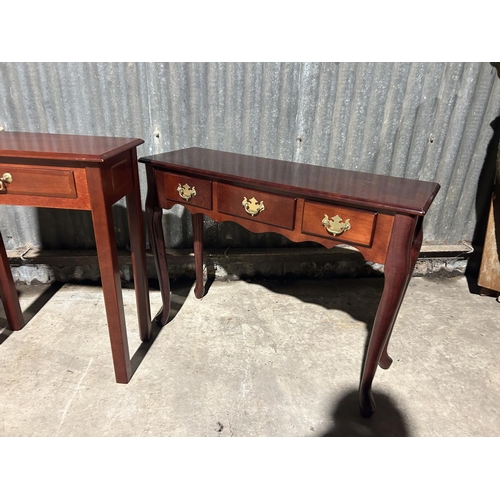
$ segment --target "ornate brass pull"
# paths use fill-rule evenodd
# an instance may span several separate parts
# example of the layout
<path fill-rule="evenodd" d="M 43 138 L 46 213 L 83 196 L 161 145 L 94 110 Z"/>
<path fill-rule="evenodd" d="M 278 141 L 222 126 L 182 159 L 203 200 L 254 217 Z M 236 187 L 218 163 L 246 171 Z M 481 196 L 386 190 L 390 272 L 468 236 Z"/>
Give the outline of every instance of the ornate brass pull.
<path fill-rule="evenodd" d="M 253 217 L 261 212 L 265 209 L 263 201 L 259 203 L 253 196 L 249 201 L 245 196 L 242 202 L 242 205 L 247 213 Z"/>
<path fill-rule="evenodd" d="M 9 173 L 4 173 L 0 179 L 0 191 L 6 190 L 6 184 L 10 184 L 11 183 L 13 179 L 11 174 Z"/>
<path fill-rule="evenodd" d="M 343 223 L 340 216 L 336 215 L 330 219 L 326 213 L 322 221 L 322 225 L 326 228 L 327 232 L 335 236 L 340 235 L 351 228 L 350 219 L 346 219 Z"/>
<path fill-rule="evenodd" d="M 184 200 L 188 201 L 196 195 L 196 190 L 194 186 L 191 188 L 188 184 L 184 184 L 182 187 L 180 183 L 178 184 L 177 190 L 179 194 Z"/>

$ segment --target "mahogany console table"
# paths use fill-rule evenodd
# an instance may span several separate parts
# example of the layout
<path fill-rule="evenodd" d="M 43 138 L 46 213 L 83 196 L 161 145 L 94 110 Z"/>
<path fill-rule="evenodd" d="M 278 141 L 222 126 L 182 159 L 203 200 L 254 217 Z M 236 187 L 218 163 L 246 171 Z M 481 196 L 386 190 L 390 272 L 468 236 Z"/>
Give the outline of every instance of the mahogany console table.
<path fill-rule="evenodd" d="M 116 381 L 120 383 L 128 383 L 132 374 L 127 337 L 117 251 L 111 206 L 125 195 L 126 199 L 140 338 L 147 341 L 151 334 L 151 319 L 146 267 L 145 247 L 137 163 L 136 147 L 144 142 L 140 139 L 12 132 L 0 132 L 0 204 L 19 205 L 38 207 L 90 210 L 93 222 Z M 0 294 L 11 330 L 21 330 L 25 324 L 2 239 L 0 234 Z"/>
<path fill-rule="evenodd" d="M 160 281 L 163 309 L 160 320 L 163 325 L 168 321 L 170 298 L 169 281 L 161 220 L 162 208 L 169 209 L 175 204 L 183 204 L 192 215 L 196 276 L 195 295 L 200 299 L 203 293 L 203 214 L 217 221 L 233 221 L 253 232 L 277 232 L 296 242 L 313 241 L 330 248 L 343 243 L 356 247 L 368 261 L 384 264 L 385 284 L 369 341 L 359 387 L 359 402 L 362 415 L 370 417 L 375 409 L 371 388 L 377 365 L 387 370 L 392 362 L 387 352 L 389 339 L 421 247 L 423 218 L 441 186 L 433 183 L 262 158 L 199 148 L 190 148 L 138 159 L 147 166 L 148 190 L 146 205 L 146 217 Z"/>

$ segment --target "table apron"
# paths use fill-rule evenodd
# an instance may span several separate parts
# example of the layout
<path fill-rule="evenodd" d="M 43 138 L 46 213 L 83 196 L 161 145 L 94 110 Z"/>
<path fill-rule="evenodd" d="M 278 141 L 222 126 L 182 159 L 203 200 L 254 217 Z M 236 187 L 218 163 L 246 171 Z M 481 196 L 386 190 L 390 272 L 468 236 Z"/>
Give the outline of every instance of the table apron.
<path fill-rule="evenodd" d="M 351 241 L 348 230 L 344 235 L 337 237 L 329 235 L 321 223 L 321 218 L 315 220 L 317 231 L 314 235 L 304 225 L 304 209 L 309 200 L 302 198 L 287 197 L 294 202 L 287 205 L 289 210 L 293 210 L 294 214 L 289 214 L 289 219 L 294 221 L 293 227 L 289 228 L 259 221 L 259 215 L 253 217 L 245 213 L 243 207 L 238 207 L 242 215 L 236 216 L 231 214 L 225 207 L 220 212 L 220 200 L 217 195 L 219 182 L 212 182 L 213 204 L 209 203 L 208 208 L 179 200 L 168 199 L 165 195 L 166 191 L 164 183 L 157 176 L 157 196 L 160 207 L 164 209 L 170 209 L 177 204 L 181 205 L 192 214 L 202 214 L 217 222 L 231 221 L 236 223 L 248 230 L 255 233 L 271 232 L 280 234 L 294 242 L 316 242 L 329 249 L 339 245 L 351 247 L 361 252 L 365 259 L 380 264 L 385 264 L 387 250 L 391 236 L 394 219 L 394 215 L 374 212 L 373 210 L 355 210 L 345 207 L 348 214 L 359 212 L 359 214 L 370 218 L 369 237 L 365 239 L 367 244 L 363 244 L 358 241 Z M 324 202 L 325 207 L 330 206 L 334 209 L 338 209 L 340 205 Z M 324 233 L 324 238 L 320 235 Z"/>

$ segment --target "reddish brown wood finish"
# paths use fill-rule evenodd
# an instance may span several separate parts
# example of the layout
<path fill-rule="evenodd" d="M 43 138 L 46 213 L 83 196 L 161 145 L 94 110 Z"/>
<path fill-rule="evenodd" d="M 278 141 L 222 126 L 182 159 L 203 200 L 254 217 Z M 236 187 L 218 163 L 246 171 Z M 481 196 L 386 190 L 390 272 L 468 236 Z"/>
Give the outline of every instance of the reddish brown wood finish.
<path fill-rule="evenodd" d="M 8 325 L 11 330 L 19 330 L 24 327 L 25 323 L 14 284 L 5 248 L 1 234 L 0 235 L 0 296 L 7 318 Z"/>
<path fill-rule="evenodd" d="M 0 136 L 0 157 L 20 159 L 27 158 L 35 160 L 44 160 L 49 159 L 64 161 L 71 161 L 101 164 L 106 160 L 143 143 L 143 139 L 96 136 L 90 136 L 59 134 L 31 133 L 23 132 L 9 132 L 3 131 Z"/>
<path fill-rule="evenodd" d="M 416 236 L 411 249 L 409 267 L 411 272 L 408 274 L 402 297 L 404 297 L 411 278 L 412 273 L 415 267 L 422 244 L 423 238 L 423 218 L 418 218 L 417 223 Z M 388 346 L 392 332 L 392 328 L 385 343 L 383 351 L 379 362 L 379 366 L 384 369 L 388 369 L 392 363 L 392 358 L 387 354 Z M 401 301 L 396 312 L 397 317 L 402 300 Z"/>
<path fill-rule="evenodd" d="M 377 311 L 368 346 L 361 377 L 359 393 L 359 402 L 362 415 L 368 418 L 374 413 L 375 407 L 371 389 L 374 376 L 383 352 L 387 353 L 388 342 L 411 275 L 413 270 L 412 263 L 412 251 L 415 247 L 415 231 L 417 223 L 417 218 L 404 214 L 396 214 L 391 240 L 387 253 L 387 258 L 384 271 L 384 288 Z M 387 366 L 387 358 L 383 358 L 383 365 Z"/>
<path fill-rule="evenodd" d="M 192 148 L 138 159 L 146 165 L 148 173 L 148 197 L 146 202 L 148 225 L 161 286 L 165 310 L 169 304 L 168 281 L 160 208 L 171 208 L 176 202 L 173 196 L 164 196 L 174 188 L 168 184 L 179 177 L 188 178 L 194 186 L 205 180 L 206 186 L 211 185 L 211 194 L 205 191 L 204 196 L 212 200 L 212 207 L 190 204 L 176 200 L 192 212 L 196 276 L 195 294 L 199 299 L 203 293 L 202 273 L 203 259 L 203 213 L 217 221 L 233 221 L 254 232 L 273 231 L 288 237 L 293 241 L 315 241 L 329 248 L 342 243 L 352 244 L 361 251 L 365 258 L 385 265 L 385 285 L 371 334 L 360 381 L 359 402 L 362 415 L 370 417 L 375 409 L 371 388 L 377 365 L 387 369 L 392 361 L 387 352 L 390 336 L 421 247 L 423 216 L 440 188 L 438 184 L 273 160 L 197 148 Z M 269 199 L 276 208 L 268 210 L 269 204 L 265 201 L 265 210 L 254 217 L 239 212 L 242 195 L 256 198 L 258 202 Z M 330 235 L 322 225 L 322 220 L 325 215 L 350 219 L 351 229 L 338 236 Z M 163 325 L 167 319 L 164 312 Z M 259 217 L 267 212 L 268 217 Z"/>
<path fill-rule="evenodd" d="M 39 167 L 31 165 L 31 167 L 25 166 L 32 171 L 38 168 L 44 172 L 56 172 L 61 169 L 67 175 L 67 179 L 73 178 L 74 182 L 74 191 L 71 187 L 71 195 L 67 197 L 68 189 L 57 187 L 51 190 L 52 182 L 43 182 L 43 180 L 53 180 L 54 176 L 48 176 L 38 177 L 38 186 L 33 186 L 33 180 L 31 175 L 18 176 L 21 164 L 14 164 L 11 166 L 7 164 L 2 164 L 0 171 L 0 177 L 5 173 L 10 173 L 14 176 L 12 183 L 7 185 L 4 191 L 0 191 L 0 204 L 5 204 L 25 206 L 31 206 L 47 208 L 57 208 L 89 210 L 90 206 L 85 169 L 81 168 L 73 168 L 70 170 L 64 166 L 44 165 Z M 66 173 L 71 171 L 71 175 Z"/>
<path fill-rule="evenodd" d="M 6 193 L 13 195 L 42 196 L 50 197 L 77 198 L 76 188 L 73 171 L 71 169 L 51 168 L 37 168 L 21 165 L 0 164 L 0 178 L 7 170 L 12 176 L 12 182 L 5 186 Z"/>
<path fill-rule="evenodd" d="M 335 239 L 350 244 L 357 244 L 363 246 L 370 246 L 373 240 L 373 236 L 375 227 L 377 214 L 376 212 L 358 210 L 340 206 L 306 202 L 305 203 L 303 214 L 302 232 L 306 234 Z M 329 233 L 323 225 L 322 221 L 326 215 L 330 218 L 338 215 L 344 221 L 350 220 L 351 228 L 339 235 L 335 236 Z"/>
<path fill-rule="evenodd" d="M 272 226 L 277 226 L 286 229 L 294 229 L 295 207 L 296 200 L 292 197 L 281 196 L 252 189 L 224 184 L 219 183 L 217 192 L 218 208 L 218 212 L 247 220 L 253 223 L 265 223 Z M 264 207 L 263 211 L 255 215 L 247 213 L 242 203 L 245 199 L 249 200 L 255 198 L 258 203 L 262 203 Z"/>
<path fill-rule="evenodd" d="M 149 297 L 149 292 L 146 257 L 145 250 L 145 230 L 143 220 L 140 193 L 140 185 L 137 167 L 137 156 L 136 149 L 134 148 L 129 150 L 130 160 L 129 165 L 136 167 L 130 169 L 132 177 L 132 188 L 126 195 L 126 200 L 132 263 L 137 309 L 139 332 L 142 341 L 149 341 L 151 338 L 151 315 Z"/>
<path fill-rule="evenodd" d="M 163 178 L 161 178 L 159 183 L 160 189 L 156 190 L 155 173 L 153 168 L 147 164 L 146 169 L 148 188 L 146 202 L 146 219 L 150 242 L 159 279 L 160 292 L 163 306 L 157 318 L 161 325 L 165 325 L 168 321 L 170 310 L 170 287 L 169 283 L 167 262 L 162 224 L 162 212 L 158 199 L 159 193 L 164 193 Z"/>
<path fill-rule="evenodd" d="M 212 200 L 211 183 L 210 181 L 172 174 L 167 174 L 165 177 L 165 194 L 166 198 L 176 203 L 181 203 L 210 210 L 212 207 Z M 187 184 L 191 188 L 195 188 L 196 193 L 190 200 L 183 199 L 177 189 Z"/>
<path fill-rule="evenodd" d="M 106 202 L 106 197 L 101 170 L 89 167 L 87 171 L 87 177 L 89 184 L 89 192 L 92 209 L 92 216 L 97 250 L 99 258 L 99 265 L 112 352 L 113 360 L 115 369 L 116 381 L 120 383 L 127 383 L 131 377 L 131 366 L 126 333 L 126 327 L 121 289 L 121 283 L 113 221 L 112 206 Z"/>
<path fill-rule="evenodd" d="M 9 204 L 42 207 L 91 210 L 94 228 L 116 380 L 121 383 L 127 383 L 132 375 L 128 345 L 112 213 L 112 205 L 126 195 L 129 229 L 140 338 L 144 340 L 150 339 L 151 319 L 146 269 L 145 244 L 135 146 L 143 143 L 141 139 L 4 132 L 0 132 L 0 167 L 13 175 L 13 181 L 0 194 L 0 204 Z M 12 275 L 2 284 L 2 293 L 14 301 Z"/>
<path fill-rule="evenodd" d="M 195 295 L 198 299 L 202 298 L 204 293 L 203 278 L 203 245 L 204 241 L 203 234 L 203 214 L 192 214 L 193 239 L 195 262 L 196 282 L 194 290 Z"/>
<path fill-rule="evenodd" d="M 140 162 L 149 163 L 160 168 L 167 168 L 171 172 L 214 180 L 234 183 L 236 178 L 239 185 L 246 185 L 258 189 L 262 187 L 266 191 L 289 195 L 293 192 L 294 196 L 335 202 L 342 201 L 345 206 L 356 206 L 360 204 L 366 208 L 372 207 L 377 211 L 389 211 L 419 215 L 424 215 L 439 189 L 439 184 L 420 181 L 339 169 L 264 158 L 199 148 L 190 148 L 141 158 Z"/>

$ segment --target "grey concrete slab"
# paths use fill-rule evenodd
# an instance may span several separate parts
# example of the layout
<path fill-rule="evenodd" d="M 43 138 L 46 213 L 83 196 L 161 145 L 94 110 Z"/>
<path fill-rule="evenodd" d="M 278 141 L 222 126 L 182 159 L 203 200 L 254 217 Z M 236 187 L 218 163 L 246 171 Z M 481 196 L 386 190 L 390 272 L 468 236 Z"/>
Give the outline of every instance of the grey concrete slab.
<path fill-rule="evenodd" d="M 164 328 L 156 330 L 154 341 L 142 346 L 137 335 L 134 290 L 123 290 L 131 354 L 136 372 L 128 385 L 115 384 L 101 288 L 83 285 L 19 286 L 21 305 L 30 321 L 22 331 L 10 333 L 0 307 L 0 436 L 430 436 L 500 436 L 500 372 L 498 365 L 500 350 L 500 304 L 493 298 L 470 294 L 464 277 L 441 279 L 419 278 L 412 279 L 396 324 L 389 351 L 395 360 L 390 370 L 378 370 L 373 384 L 378 410 L 370 420 L 360 418 L 357 407 L 356 393 L 366 342 L 383 286 L 381 278 L 360 279 L 232 282 L 214 281 L 203 299 L 195 299 L 191 283 L 173 285 L 174 316 Z M 159 291 L 150 291 L 153 315 L 160 309 Z"/>

